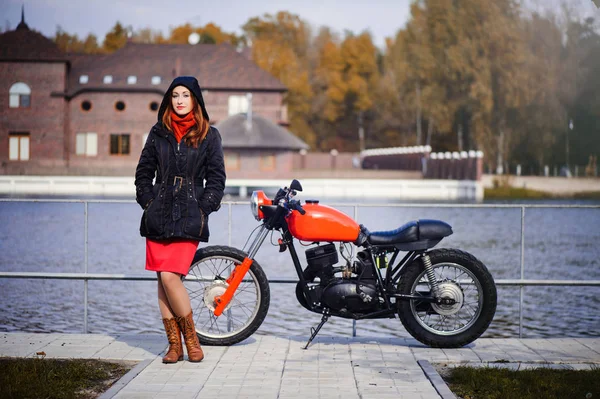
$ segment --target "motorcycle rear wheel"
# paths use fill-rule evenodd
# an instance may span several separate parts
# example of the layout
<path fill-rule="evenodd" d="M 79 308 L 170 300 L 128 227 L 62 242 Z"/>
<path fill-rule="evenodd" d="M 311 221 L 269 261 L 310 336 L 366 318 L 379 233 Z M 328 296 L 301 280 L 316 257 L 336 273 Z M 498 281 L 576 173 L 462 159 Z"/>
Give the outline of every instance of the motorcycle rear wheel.
<path fill-rule="evenodd" d="M 259 264 L 254 260 L 251 266 L 224 312 L 218 318 L 214 314 L 214 304 L 213 299 L 215 295 L 222 295 L 228 286 L 226 280 L 237 265 L 242 263 L 247 254 L 235 248 L 223 246 L 209 246 L 198 249 L 184 283 L 189 295 L 193 312 L 197 335 L 201 344 L 226 346 L 235 344 L 244 340 L 254 333 L 260 326 L 267 314 L 270 301 L 270 292 L 267 277 Z"/>
<path fill-rule="evenodd" d="M 497 302 L 497 292 L 493 278 L 483 263 L 467 252 L 454 249 L 438 249 L 428 252 L 436 279 L 442 293 L 442 297 L 454 299 L 457 303 L 450 305 L 432 304 L 416 300 L 398 300 L 397 304 L 399 316 L 406 330 L 417 340 L 431 347 L 444 348 L 456 348 L 469 344 L 482 335 L 488 327 L 495 314 Z M 421 260 L 416 260 L 403 271 L 398 286 L 399 293 L 417 295 L 431 295 L 427 275 Z"/>

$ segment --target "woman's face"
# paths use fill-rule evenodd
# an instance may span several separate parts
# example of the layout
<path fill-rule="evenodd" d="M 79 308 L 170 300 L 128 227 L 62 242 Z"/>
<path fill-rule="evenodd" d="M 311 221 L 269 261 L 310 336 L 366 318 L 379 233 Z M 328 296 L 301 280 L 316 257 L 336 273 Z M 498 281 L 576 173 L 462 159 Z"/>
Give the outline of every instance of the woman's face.
<path fill-rule="evenodd" d="M 184 116 L 192 111 L 193 105 L 192 95 L 189 90 L 189 89 L 184 86 L 177 86 L 173 89 L 172 96 L 172 106 L 175 112 L 180 116 Z"/>

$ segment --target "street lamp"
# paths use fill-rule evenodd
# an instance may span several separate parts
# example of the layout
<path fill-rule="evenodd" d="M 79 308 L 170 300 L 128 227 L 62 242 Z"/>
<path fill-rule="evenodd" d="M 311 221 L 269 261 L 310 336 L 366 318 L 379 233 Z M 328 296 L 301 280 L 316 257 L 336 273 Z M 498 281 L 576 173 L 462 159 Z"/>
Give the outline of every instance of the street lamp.
<path fill-rule="evenodd" d="M 569 163 L 570 165 L 569 158 L 569 130 L 572 131 L 574 126 L 573 123 L 572 119 L 569 120 L 568 128 L 566 134 L 566 166 L 568 171 L 570 172 L 570 168 Z"/>
<path fill-rule="evenodd" d="M 359 148 L 361 152 L 365 150 L 365 140 L 363 122 L 363 112 L 359 110 L 358 119 L 358 130 L 359 144 Z"/>
<path fill-rule="evenodd" d="M 332 149 L 331 151 L 330 149 L 331 163 L 331 169 L 336 169 L 336 159 L 339 153 L 337 149 Z"/>

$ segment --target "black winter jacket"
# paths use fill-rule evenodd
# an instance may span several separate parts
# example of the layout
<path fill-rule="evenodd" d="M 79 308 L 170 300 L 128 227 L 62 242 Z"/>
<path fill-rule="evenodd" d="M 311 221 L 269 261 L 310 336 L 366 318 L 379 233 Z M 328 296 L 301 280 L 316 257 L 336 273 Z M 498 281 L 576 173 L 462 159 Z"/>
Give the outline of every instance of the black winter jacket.
<path fill-rule="evenodd" d="M 177 238 L 187 238 L 207 242 L 209 237 L 208 217 L 210 213 L 219 209 L 223 194 L 226 178 L 221 140 L 221 136 L 216 128 L 210 127 L 205 139 L 199 143 L 198 148 L 188 147 L 183 139 L 178 144 L 173 134 L 162 125 L 162 115 L 171 100 L 171 94 L 174 87 L 181 85 L 188 87 L 201 105 L 206 118 L 208 118 L 199 86 L 195 78 L 189 77 L 181 77 L 175 79 L 165 94 L 159 113 L 159 121 L 152 127 L 140 157 L 135 176 L 136 200 L 144 210 L 140 227 L 140 234 L 145 237 L 158 240 Z"/>

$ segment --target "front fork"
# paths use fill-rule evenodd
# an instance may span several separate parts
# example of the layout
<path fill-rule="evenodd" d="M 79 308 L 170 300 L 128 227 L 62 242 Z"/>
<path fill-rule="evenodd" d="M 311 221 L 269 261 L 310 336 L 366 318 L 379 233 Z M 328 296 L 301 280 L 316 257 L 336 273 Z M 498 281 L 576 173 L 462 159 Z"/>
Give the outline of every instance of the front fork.
<path fill-rule="evenodd" d="M 248 255 L 241 264 L 236 265 L 230 276 L 226 280 L 228 287 L 222 295 L 215 296 L 214 301 L 216 305 L 214 312 L 214 316 L 220 316 L 230 302 L 244 277 L 253 263 L 253 259 L 266 238 L 269 231 L 265 225 L 263 224 L 260 229 L 258 234 L 252 242 L 248 251 Z"/>

